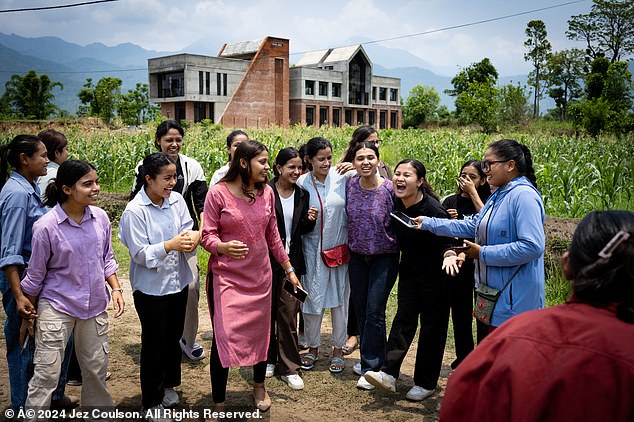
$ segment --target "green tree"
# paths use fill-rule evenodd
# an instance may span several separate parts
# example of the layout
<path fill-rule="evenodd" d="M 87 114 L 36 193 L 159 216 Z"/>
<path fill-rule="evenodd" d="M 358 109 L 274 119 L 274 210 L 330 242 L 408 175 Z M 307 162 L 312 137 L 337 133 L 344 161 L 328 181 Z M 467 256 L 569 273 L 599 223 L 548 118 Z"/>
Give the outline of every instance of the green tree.
<path fill-rule="evenodd" d="M 81 115 L 97 116 L 103 119 L 105 122 L 110 123 L 115 116 L 121 100 L 121 91 L 122 79 L 111 77 L 102 77 L 93 87 L 92 79 L 88 78 L 78 94 L 81 104 L 77 113 Z"/>
<path fill-rule="evenodd" d="M 55 82 L 51 81 L 47 74 L 43 74 L 38 77 L 35 71 L 29 71 L 26 75 L 22 76 L 16 74 L 12 75 L 11 79 L 5 84 L 6 90 L 4 96 L 5 108 L 7 103 L 14 115 L 18 117 L 29 119 L 46 119 L 52 114 L 60 109 L 53 104 L 54 96 L 52 92 L 53 88 L 58 87 L 63 90 L 63 85 L 59 82 Z"/>
<path fill-rule="evenodd" d="M 445 90 L 445 93 L 456 98 L 455 104 L 456 108 L 456 117 L 463 121 L 470 120 L 470 117 L 461 118 L 462 105 L 470 102 L 465 99 L 458 101 L 461 95 L 470 90 L 477 89 L 479 93 L 483 91 L 478 84 L 483 84 L 493 86 L 497 83 L 498 73 L 494 66 L 488 58 L 485 58 L 479 62 L 476 62 L 461 70 L 451 81 L 455 89 L 449 90 Z M 472 97 L 474 93 L 467 93 L 466 98 Z"/>
<path fill-rule="evenodd" d="M 591 59 L 602 57 L 608 58 L 610 62 L 624 60 L 634 53 L 634 0 L 594 0 L 590 13 L 572 16 L 568 23 L 567 38 L 574 40 L 586 42 L 586 52 Z"/>
<path fill-rule="evenodd" d="M 465 124 L 477 124 L 481 126 L 483 131 L 490 132 L 497 130 L 497 117 L 500 106 L 499 91 L 495 84 L 490 81 L 484 82 L 473 82 L 468 85 L 466 89 L 457 96 L 456 101 L 456 108 L 461 110 L 458 116 L 459 120 Z"/>
<path fill-rule="evenodd" d="M 436 117 L 436 113 L 440 102 L 440 98 L 438 93 L 434 87 L 423 86 L 419 84 L 412 88 L 406 101 L 403 107 L 403 127 L 415 127 L 421 124 L 429 121 Z"/>
<path fill-rule="evenodd" d="M 528 110 L 528 96 L 525 88 L 518 83 L 518 85 L 508 84 L 499 88 L 500 102 L 500 120 L 504 122 L 519 124 L 527 123 L 526 121 Z"/>
<path fill-rule="evenodd" d="M 551 45 L 547 38 L 547 32 L 544 22 L 540 20 L 532 20 L 527 25 L 525 32 L 527 38 L 523 45 L 529 50 L 524 56 L 525 61 L 530 61 L 533 66 L 533 70 L 529 73 L 529 83 L 534 87 L 533 118 L 539 117 L 539 105 L 542 93 L 541 82 L 545 77 L 543 70 L 546 65 L 547 59 L 551 49 Z"/>
<path fill-rule="evenodd" d="M 569 50 L 563 50 L 549 54 L 546 66 L 546 82 L 549 89 L 548 94 L 555 101 L 558 118 L 566 121 L 568 104 L 572 100 L 579 98 L 582 94 L 581 81 L 586 70 L 584 58 L 584 53 L 578 49 L 571 49 Z"/>
<path fill-rule="evenodd" d="M 156 113 L 159 108 L 149 102 L 149 92 L 147 84 L 137 83 L 134 90 L 128 90 L 128 93 L 121 95 L 121 99 L 119 104 L 118 113 L 126 124 L 138 125 L 152 118 Z"/>

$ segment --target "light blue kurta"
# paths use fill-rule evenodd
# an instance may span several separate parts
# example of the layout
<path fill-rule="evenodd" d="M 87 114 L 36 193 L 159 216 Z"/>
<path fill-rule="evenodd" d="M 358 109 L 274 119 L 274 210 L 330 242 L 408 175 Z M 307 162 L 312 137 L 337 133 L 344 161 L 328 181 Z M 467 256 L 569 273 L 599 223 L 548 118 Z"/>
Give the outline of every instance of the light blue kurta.
<path fill-rule="evenodd" d="M 346 203 L 346 181 L 357 172 L 349 172 L 344 175 L 339 175 L 335 169 L 331 168 L 324 184 L 315 178 L 311 178 L 311 173 L 306 173 L 299 178 L 297 184 L 309 192 L 310 196 L 309 205 L 317 208 L 320 212 L 314 230 L 302 236 L 306 267 L 306 273 L 302 279 L 303 287 L 308 291 L 308 299 L 303 303 L 302 312 L 309 314 L 320 314 L 324 308 L 332 308 L 344 305 L 345 300 L 344 295 L 345 286 L 348 282 L 348 265 L 345 264 L 335 268 L 327 268 L 320 257 L 321 219 L 324 218 L 323 231 L 323 249 L 327 250 L 341 244 L 347 244 L 348 238 L 348 225 L 345 207 Z M 320 204 L 315 186 L 316 184 L 323 206 L 323 216 L 320 209 Z"/>

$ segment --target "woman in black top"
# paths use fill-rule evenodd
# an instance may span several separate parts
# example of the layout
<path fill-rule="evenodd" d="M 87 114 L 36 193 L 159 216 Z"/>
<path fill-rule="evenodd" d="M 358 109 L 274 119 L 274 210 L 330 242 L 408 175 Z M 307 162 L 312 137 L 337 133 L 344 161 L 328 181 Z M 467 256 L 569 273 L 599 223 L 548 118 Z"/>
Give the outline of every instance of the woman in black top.
<path fill-rule="evenodd" d="M 365 373 L 366 380 L 373 385 L 387 391 L 396 392 L 396 380 L 399 376 L 400 368 L 417 330 L 419 317 L 421 323 L 414 373 L 414 384 L 405 397 L 416 402 L 422 400 L 432 394 L 437 385 L 442 363 L 446 339 L 449 315 L 449 300 L 446 277 L 441 268 L 443 253 L 451 243 L 451 239 L 412 229 L 396 221 L 395 228 L 401 254 L 399 269 L 398 294 L 398 309 L 392 325 L 388 340 L 386 358 L 380 372 L 370 371 Z M 394 210 L 402 212 L 411 217 L 422 215 L 449 218 L 448 214 L 439 202 L 438 198 L 425 179 L 426 169 L 422 163 L 413 159 L 406 159 L 397 164 L 394 171 L 393 182 L 396 199 Z"/>
<path fill-rule="evenodd" d="M 299 152 L 293 146 L 280 150 L 276 158 L 274 168 L 275 177 L 269 184 L 273 189 L 275 197 L 275 210 L 278 228 L 282 242 L 298 277 L 305 274 L 305 262 L 301 238 L 303 234 L 312 231 L 315 226 L 318 210 L 314 207 L 309 207 L 309 193 L 295 184 L 302 173 L 302 162 Z M 303 389 L 304 385 L 298 371 L 301 365 L 301 358 L 299 354 L 297 331 L 297 316 L 300 304 L 296 299 L 283 289 L 286 273 L 271 255 L 272 272 L 273 273 L 271 335 L 268 352 L 266 376 L 273 376 L 276 364 L 282 379 L 294 390 Z"/>
<path fill-rule="evenodd" d="M 454 331 L 456 358 L 451 364 L 452 369 L 456 368 L 461 361 L 473 350 L 474 346 L 472 331 L 473 309 L 474 269 L 474 262 L 470 259 L 465 259 L 464 253 L 460 253 L 458 258 L 452 258 L 456 255 L 454 251 L 446 251 L 447 260 L 456 260 L 462 264 L 458 273 L 447 270 L 453 277 L 448 281 L 450 288 L 450 301 L 451 313 Z M 463 164 L 460 170 L 458 193 L 448 197 L 443 201 L 443 205 L 452 218 L 460 219 L 469 218 L 480 211 L 490 194 L 490 188 L 487 182 L 485 174 L 482 169 L 481 160 L 470 160 Z M 478 323 L 478 344 L 486 333 L 486 325 Z"/>

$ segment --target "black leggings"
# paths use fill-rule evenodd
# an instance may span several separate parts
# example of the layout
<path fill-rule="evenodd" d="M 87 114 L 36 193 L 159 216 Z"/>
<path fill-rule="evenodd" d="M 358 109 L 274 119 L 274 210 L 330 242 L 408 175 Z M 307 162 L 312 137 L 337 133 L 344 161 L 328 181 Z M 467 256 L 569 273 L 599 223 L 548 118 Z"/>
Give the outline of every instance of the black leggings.
<path fill-rule="evenodd" d="M 215 337 L 212 337 L 212 346 L 210 356 L 210 373 L 212 389 L 212 398 L 214 403 L 223 403 L 226 398 L 226 392 L 229 370 L 229 368 L 224 368 L 221 363 L 218 353 Z M 263 383 L 265 379 L 267 361 L 265 360 L 258 363 L 253 366 L 253 379 L 254 383 Z"/>

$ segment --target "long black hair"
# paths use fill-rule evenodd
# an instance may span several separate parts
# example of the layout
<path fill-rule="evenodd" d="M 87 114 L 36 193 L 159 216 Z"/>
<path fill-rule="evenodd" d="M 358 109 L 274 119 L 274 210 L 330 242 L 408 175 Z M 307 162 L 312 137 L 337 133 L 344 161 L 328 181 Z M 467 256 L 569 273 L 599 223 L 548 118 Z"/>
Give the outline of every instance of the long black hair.
<path fill-rule="evenodd" d="M 55 181 L 47 186 L 46 193 L 47 200 L 44 204 L 50 207 L 63 203 L 68 199 L 68 195 L 63 192 L 63 186 L 72 187 L 85 175 L 91 171 L 96 169 L 93 165 L 87 162 L 79 160 L 67 160 L 60 165 Z"/>
<path fill-rule="evenodd" d="M 533 166 L 533 162 L 531 153 L 527 146 L 511 139 L 501 139 L 490 144 L 489 147 L 497 157 L 503 160 L 514 160 L 520 175 L 528 178 L 535 188 L 537 188 L 537 180 Z"/>
<path fill-rule="evenodd" d="M 132 200 L 140 190 L 147 185 L 146 175 L 153 179 L 160 173 L 163 167 L 172 164 L 176 164 L 174 159 L 173 159 L 163 152 L 151 153 L 145 157 L 141 166 L 139 167 L 135 182 L 135 188 L 131 193 L 129 199 Z"/>
<path fill-rule="evenodd" d="M 241 188 L 244 195 L 251 201 L 255 201 L 255 195 L 248 189 L 250 180 L 252 175 L 252 170 L 250 164 L 251 159 L 263 152 L 268 150 L 264 144 L 254 140 L 247 140 L 239 144 L 235 151 L 235 155 L 232 159 L 228 172 L 219 182 L 230 182 L 240 177 L 241 181 Z M 266 181 L 259 182 L 254 185 L 258 195 L 262 195 Z M 246 167 L 242 167 L 240 162 L 243 158 L 247 163 Z"/>
<path fill-rule="evenodd" d="M 418 160 L 409 158 L 400 161 L 394 168 L 395 172 L 400 165 L 409 164 L 415 169 L 418 179 L 422 179 L 423 183 L 419 186 L 419 190 L 424 193 L 425 193 L 439 201 L 440 199 L 426 179 L 426 169 L 423 163 Z"/>
<path fill-rule="evenodd" d="M 568 263 L 573 281 L 572 288 L 575 296 L 579 299 L 587 302 L 599 304 L 617 304 L 617 316 L 621 319 L 630 323 L 634 323 L 634 213 L 629 211 L 615 210 L 609 211 L 594 211 L 584 217 L 575 231 L 568 253 Z"/>
<path fill-rule="evenodd" d="M 31 135 L 26 135 L 22 134 L 16 136 L 7 144 L 0 146 L 0 189 L 4 186 L 9 176 L 9 164 L 18 171 L 20 168 L 20 154 L 24 154 L 29 157 L 31 157 L 36 154 L 42 143 L 38 137 Z"/>

